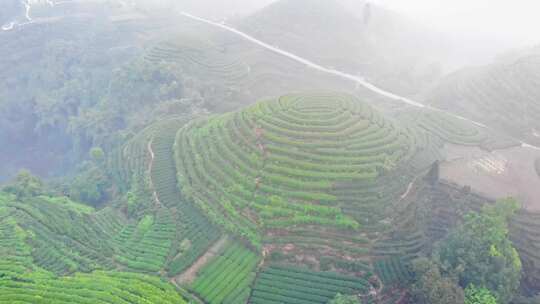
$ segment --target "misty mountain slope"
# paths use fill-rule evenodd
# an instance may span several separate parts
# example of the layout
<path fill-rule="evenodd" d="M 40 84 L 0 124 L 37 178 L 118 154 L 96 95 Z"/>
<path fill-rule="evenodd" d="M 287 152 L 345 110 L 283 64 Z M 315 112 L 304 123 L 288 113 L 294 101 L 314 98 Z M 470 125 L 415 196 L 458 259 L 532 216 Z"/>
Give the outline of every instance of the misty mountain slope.
<path fill-rule="evenodd" d="M 434 88 L 427 95 L 427 101 L 432 105 L 455 112 L 475 120 L 480 121 L 492 127 L 517 137 L 538 143 L 540 124 L 540 53 L 538 48 L 519 53 L 510 54 L 501 58 L 488 66 L 469 68 L 461 70 L 446 77 Z"/>
<path fill-rule="evenodd" d="M 24 13 L 24 7 L 21 1 L 17 0 L 4 0 L 0 5 L 0 27 L 1 27 L 11 22 L 16 21 L 18 17 Z"/>
<path fill-rule="evenodd" d="M 440 39 L 430 32 L 396 14 L 374 5 L 366 6 L 362 0 L 358 3 L 336 0 L 328 1 L 280 0 L 246 18 L 237 22 L 237 27 L 261 40 L 324 65 L 362 76 L 379 85 L 404 93 L 413 94 L 422 86 L 432 81 L 439 73 L 437 63 L 444 57 L 440 45 Z"/>
<path fill-rule="evenodd" d="M 213 19 L 220 20 L 224 20 L 247 15 L 275 1 L 276 0 L 230 0 L 226 1 L 218 0 L 173 0 L 172 2 L 174 6 L 183 11 Z"/>
<path fill-rule="evenodd" d="M 299 63 L 265 49 L 228 32 L 188 18 L 182 17 L 183 25 L 182 29 L 159 42 L 148 47 L 144 57 L 148 61 L 153 64 L 164 62 L 174 64 L 182 68 L 182 72 L 189 78 L 201 80 L 207 89 L 199 100 L 205 100 L 204 105 L 211 112 L 221 112 L 233 110 L 251 103 L 255 100 L 284 94 L 294 91 L 321 89 L 334 90 L 351 90 L 355 88 L 354 84 L 342 80 L 337 77 L 326 75 Z"/>

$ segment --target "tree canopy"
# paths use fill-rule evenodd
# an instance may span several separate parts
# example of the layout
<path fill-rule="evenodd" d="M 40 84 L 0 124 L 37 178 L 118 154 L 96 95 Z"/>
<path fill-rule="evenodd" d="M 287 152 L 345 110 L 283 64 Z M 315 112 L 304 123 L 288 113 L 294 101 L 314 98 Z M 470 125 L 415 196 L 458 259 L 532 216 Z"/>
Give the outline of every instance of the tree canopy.
<path fill-rule="evenodd" d="M 413 270 L 416 276 L 416 281 L 412 288 L 412 293 L 416 303 L 421 304 L 449 304 L 464 303 L 464 293 L 462 288 L 457 283 L 457 278 L 448 277 L 444 277 L 441 273 L 439 266 L 436 262 L 426 258 L 419 258 L 413 262 Z"/>
<path fill-rule="evenodd" d="M 471 285 L 484 287 L 493 292 L 500 303 L 508 303 L 519 288 L 522 265 L 518 254 L 508 237 L 508 218 L 518 209 L 518 203 L 512 199 L 507 199 L 498 202 L 494 205 L 484 207 L 480 213 L 473 212 L 466 215 L 462 224 L 453 230 L 441 244 L 437 253 L 442 265 L 443 269 L 457 276 L 462 287 Z"/>
<path fill-rule="evenodd" d="M 29 171 L 24 169 L 19 172 L 15 178 L 9 185 L 4 188 L 4 191 L 11 193 L 16 195 L 18 199 L 22 198 L 31 197 L 43 194 L 44 190 L 44 186 L 43 183 L 39 177 L 35 176 Z"/>
<path fill-rule="evenodd" d="M 496 304 L 498 303 L 496 298 L 495 297 L 488 289 L 484 288 L 477 288 L 477 287 L 473 285 L 468 285 L 470 286 L 465 289 L 465 293 L 466 297 L 465 300 L 465 304 Z"/>

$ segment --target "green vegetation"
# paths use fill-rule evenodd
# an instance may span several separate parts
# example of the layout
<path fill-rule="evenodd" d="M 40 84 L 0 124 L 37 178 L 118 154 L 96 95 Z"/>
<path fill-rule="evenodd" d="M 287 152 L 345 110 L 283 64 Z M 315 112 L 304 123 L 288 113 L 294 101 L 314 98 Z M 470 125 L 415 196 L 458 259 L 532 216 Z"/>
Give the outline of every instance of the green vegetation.
<path fill-rule="evenodd" d="M 375 262 L 374 267 L 375 271 L 381 280 L 385 285 L 396 285 L 407 286 L 410 282 L 412 278 L 412 274 L 407 263 L 398 257 L 395 257 L 387 259 L 382 259 Z"/>
<path fill-rule="evenodd" d="M 536 101 L 540 93 L 537 83 L 540 78 L 538 68 L 540 64 L 538 60 L 539 48 L 528 50 L 517 50 L 512 56 L 503 56 L 489 65 L 473 68 L 467 68 L 456 72 L 446 77 L 429 92 L 427 99 L 432 105 L 445 109 L 450 109 L 462 115 L 484 123 L 506 134 L 510 134 L 517 138 L 534 141 L 538 140 L 534 134 L 540 129 L 539 119 L 540 107 Z"/>
<path fill-rule="evenodd" d="M 362 304 L 356 296 L 345 296 L 339 293 L 338 293 L 335 298 L 331 300 L 328 304 Z"/>
<path fill-rule="evenodd" d="M 345 295 L 357 294 L 359 293 L 366 294 L 370 287 L 370 283 L 364 278 L 347 276 L 331 272 L 318 272 L 292 266 L 279 266 L 273 265 L 262 270 L 258 276 L 249 302 L 255 304 L 277 303 L 290 304 L 326 303 L 335 298 L 338 293 Z"/>
<path fill-rule="evenodd" d="M 487 289 L 485 288 L 478 288 L 473 285 L 471 285 L 465 289 L 465 304 L 497 304 L 498 302 L 494 295 Z"/>
<path fill-rule="evenodd" d="M 21 199 L 30 197 L 40 195 L 44 193 L 44 187 L 43 183 L 41 179 L 31 174 L 31 172 L 27 170 L 21 170 L 14 179 L 9 185 L 5 186 L 3 190 L 9 193 L 14 194 L 17 198 Z"/>
<path fill-rule="evenodd" d="M 179 304 L 188 303 L 178 292 L 174 287 L 158 278 L 137 274 L 117 272 L 102 272 L 102 271 L 59 278 L 47 272 L 37 271 L 23 276 L 18 280 L 7 280 L 0 277 L 0 303 L 31 303 L 35 304 L 44 303 L 64 303 L 68 304 L 81 303 L 164 303 Z"/>
<path fill-rule="evenodd" d="M 111 209 L 105 209 L 94 214 L 94 209 L 75 203 L 66 198 L 42 196 L 28 197 L 20 201 L 16 197 L 3 192 L 0 204 L 0 223 L 3 228 L 3 240 L 16 242 L 16 249 L 6 248 L 2 255 L 8 261 L 21 259 L 28 263 L 20 267 L 32 267 L 32 263 L 58 274 L 67 274 L 79 271 L 90 271 L 102 267 L 112 267 L 112 262 L 109 258 L 114 250 L 108 241 L 111 234 L 115 233 L 122 224 L 122 219 Z M 24 273 L 22 269 L 15 267 L 17 273 Z M 12 270 L 9 264 L 10 263 L 6 264 L 9 274 Z M 15 239 L 9 235 L 17 231 Z"/>
<path fill-rule="evenodd" d="M 465 119 L 460 119 L 449 115 L 443 112 L 431 110 L 427 110 L 409 109 L 398 115 L 400 120 L 409 122 L 412 125 L 424 130 L 433 136 L 439 141 L 445 143 L 450 143 L 465 146 L 477 146 L 487 150 L 502 149 L 512 147 L 519 146 L 519 142 L 500 135 L 494 135 L 493 131 L 484 127 L 475 124 Z"/>
<path fill-rule="evenodd" d="M 270 229 L 287 229 L 297 226 L 325 227 L 334 231 L 356 230 L 362 227 L 361 222 L 369 222 L 372 226 L 384 218 L 384 209 L 396 196 L 405 191 L 408 174 L 401 171 L 400 178 L 396 178 L 397 172 L 406 161 L 415 157 L 416 146 L 413 134 L 400 130 L 395 124 L 351 96 L 328 93 L 316 95 L 296 95 L 284 96 L 276 100 L 260 102 L 242 111 L 192 122 L 178 132 L 175 145 L 179 182 L 184 196 L 194 202 L 215 222 L 228 230 L 249 240 L 254 247 L 261 247 L 261 232 Z"/>
<path fill-rule="evenodd" d="M 0 49 L 0 182 L 13 175 L 24 163 L 47 179 L 42 180 L 25 169 L 0 189 L 0 303 L 50 303 L 345 304 L 534 304 L 540 280 L 540 214 L 516 209 L 512 200 L 496 204 L 471 192 L 470 187 L 458 188 L 438 180 L 438 164 L 444 144 L 492 149 L 510 147 L 517 142 L 496 136 L 488 129 L 429 108 L 395 107 L 392 101 L 375 97 L 359 85 L 352 95 L 330 92 L 297 93 L 250 104 L 256 98 L 309 88 L 352 89 L 350 82 L 312 70 L 240 39 L 179 16 L 175 10 L 154 14 L 133 6 L 141 3 L 63 3 L 60 9 L 46 1 L 30 13 L 36 20 L 13 30 L 2 31 Z M 422 87 L 437 78 L 435 67 L 426 68 L 420 39 L 406 32 L 408 27 L 374 8 L 364 23 L 355 16 L 355 1 L 284 0 L 235 25 L 266 41 L 337 70 L 360 70 L 375 84 L 416 95 L 408 86 Z M 536 62 L 527 57 L 510 66 L 481 68 L 455 76 L 431 94 L 435 104 L 457 106 L 459 113 L 483 122 L 503 121 L 501 128 L 510 127 L 512 133 L 538 136 L 540 107 L 516 88 L 538 97 Z M 0 26 L 16 9 L 24 13 L 24 2 L 10 0 L 0 5 Z M 402 41 L 417 41 L 413 53 L 393 54 Z M 326 39 L 310 39 L 328 34 L 344 48 L 337 48 Z M 366 98 L 386 113 L 380 113 L 359 98 Z M 389 43 L 373 44 L 382 35 Z M 41 19 L 49 9 L 54 12 L 51 18 Z M 519 290 L 531 298 L 515 297 Z M 534 162 L 535 169 L 540 173 L 540 161 Z"/>
<path fill-rule="evenodd" d="M 444 277 L 438 264 L 426 258 L 419 258 L 413 262 L 413 266 L 412 267 L 415 274 L 415 282 L 412 287 L 411 290 L 415 303 L 422 304 L 448 304 L 463 303 L 465 300 L 465 295 L 463 289 L 458 285 L 457 278 L 453 277 Z"/>
<path fill-rule="evenodd" d="M 147 215 L 141 219 L 138 223 L 134 223 L 127 226 L 121 231 L 114 241 L 117 245 L 116 254 L 114 258 L 117 263 L 126 266 L 130 269 L 146 272 L 157 272 L 163 268 L 171 249 L 172 241 L 175 237 L 176 229 L 173 216 L 166 210 L 161 210 L 155 216 Z"/>
<path fill-rule="evenodd" d="M 455 227 L 435 246 L 431 260 L 423 258 L 413 261 L 413 269 L 415 274 L 414 291 L 415 298 L 422 303 L 432 303 L 437 297 L 442 301 L 433 303 L 450 303 L 458 298 L 473 299 L 477 293 L 479 298 L 486 298 L 489 304 L 490 294 L 496 299 L 496 303 L 509 303 L 517 293 L 520 285 L 522 267 L 520 258 L 510 239 L 508 222 L 519 206 L 514 199 L 506 199 L 494 203 L 481 206 L 468 205 L 469 208 L 476 207 L 478 211 L 468 211 Z"/>
<path fill-rule="evenodd" d="M 517 203 L 512 200 L 499 201 L 495 206 L 486 206 L 481 214 L 471 213 L 466 216 L 462 225 L 455 229 L 442 244 L 438 252 L 442 264 L 457 272 L 461 286 L 473 285 L 486 287 L 495 294 L 499 302 L 508 303 L 518 290 L 520 282 L 522 265 L 518 253 L 509 238 L 507 221 L 517 208 Z"/>
<path fill-rule="evenodd" d="M 539 269 L 540 261 L 540 237 L 538 233 L 540 226 L 540 214 L 531 212 L 520 211 L 519 210 L 509 223 L 510 235 L 512 242 L 518 251 L 523 265 L 522 268 L 524 272 L 524 278 L 528 286 L 537 286 L 540 282 L 540 273 Z"/>
<path fill-rule="evenodd" d="M 209 304 L 218 304 L 222 303 L 227 304 L 246 303 L 250 293 L 250 288 L 251 284 L 255 278 L 255 268 L 259 260 L 258 256 L 252 252 L 235 243 L 231 243 L 198 273 L 198 277 L 190 288 Z"/>

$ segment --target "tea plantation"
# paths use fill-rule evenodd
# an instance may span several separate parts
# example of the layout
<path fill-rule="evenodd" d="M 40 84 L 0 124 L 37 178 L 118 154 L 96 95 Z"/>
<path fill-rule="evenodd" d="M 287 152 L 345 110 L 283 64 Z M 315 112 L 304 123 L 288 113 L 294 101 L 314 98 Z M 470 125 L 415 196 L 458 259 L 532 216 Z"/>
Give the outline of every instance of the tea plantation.
<path fill-rule="evenodd" d="M 117 200 L 97 210 L 52 193 L 26 196 L 0 192 L 0 303 L 205 303 L 212 304 L 261 303 L 327 303 L 338 293 L 357 296 L 367 303 L 396 303 L 403 300 L 414 276 L 410 261 L 425 254 L 433 242 L 443 238 L 459 217 L 453 205 L 446 204 L 450 189 L 425 183 L 444 143 L 487 148 L 505 144 L 484 129 L 440 113 L 407 109 L 390 118 L 353 96 L 331 92 L 288 95 L 259 102 L 240 111 L 195 119 L 188 123 L 182 118 L 165 119 L 147 127 L 109 155 L 103 166 L 114 181 Z M 537 215 L 521 212 L 511 223 L 511 236 L 528 268 L 527 278 L 533 285 L 538 282 Z M 486 202 L 472 194 L 463 199 L 468 209 L 477 210 Z"/>

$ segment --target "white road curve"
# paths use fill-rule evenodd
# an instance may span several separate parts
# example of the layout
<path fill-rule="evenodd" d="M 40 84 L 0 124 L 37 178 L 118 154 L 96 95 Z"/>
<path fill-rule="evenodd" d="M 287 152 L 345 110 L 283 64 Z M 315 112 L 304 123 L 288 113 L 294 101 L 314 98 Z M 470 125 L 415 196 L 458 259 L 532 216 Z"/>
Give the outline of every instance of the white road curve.
<path fill-rule="evenodd" d="M 31 6 L 29 2 L 30 1 L 27 1 L 22 4 L 25 6 L 25 15 L 26 19 L 30 22 L 32 22 L 32 19 L 30 14 L 31 10 Z"/>
<path fill-rule="evenodd" d="M 16 23 L 14 22 L 10 22 L 10 23 L 3 25 L 2 28 L 3 31 L 8 31 L 12 30 L 15 26 Z"/>
<path fill-rule="evenodd" d="M 228 25 L 202 18 L 183 11 L 179 13 L 185 17 L 217 27 L 233 33 L 251 42 L 278 54 L 296 61 L 314 69 L 343 78 L 350 80 L 379 95 L 417 107 L 442 112 L 460 120 L 466 121 L 482 128 L 489 128 L 484 124 L 453 113 L 424 104 L 385 90 L 365 80 L 365 78 L 322 66 L 309 60 L 264 42 L 250 35 Z M 528 148 L 535 149 L 540 151 L 540 147 L 539 147 L 520 141 L 523 148 Z"/>
<path fill-rule="evenodd" d="M 345 73 L 334 69 L 324 67 L 309 60 L 276 47 L 259 40 L 245 33 L 225 24 L 212 21 L 199 17 L 193 15 L 182 11 L 180 14 L 186 17 L 221 28 L 234 33 L 242 37 L 247 40 L 252 42 L 274 52 L 301 63 L 311 68 L 330 74 L 353 81 L 378 94 L 394 100 L 398 100 L 413 106 L 424 108 L 427 107 L 420 103 L 384 90 L 364 80 L 364 78 Z"/>

